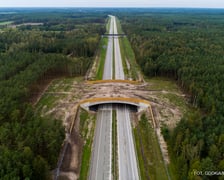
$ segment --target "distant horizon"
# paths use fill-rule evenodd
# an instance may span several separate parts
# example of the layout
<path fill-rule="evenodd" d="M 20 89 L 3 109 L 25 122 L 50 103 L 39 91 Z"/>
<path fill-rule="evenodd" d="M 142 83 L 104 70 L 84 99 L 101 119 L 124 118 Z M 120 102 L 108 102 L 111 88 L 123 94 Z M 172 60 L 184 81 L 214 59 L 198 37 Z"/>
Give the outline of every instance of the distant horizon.
<path fill-rule="evenodd" d="M 209 8 L 220 9 L 224 8 L 224 1 L 222 0 L 215 0 L 211 1 L 205 0 L 137 0 L 139 1 L 133 0 L 79 0 L 62 0 L 64 1 L 58 0 L 31 0 L 33 1 L 27 0 L 8 0 L 0 3 L 0 8 L 36 8 L 90 8 Z"/>
<path fill-rule="evenodd" d="M 27 9 L 31 8 L 36 9 L 41 9 L 39 8 L 47 9 L 45 8 L 58 9 L 65 9 L 63 8 L 70 9 L 79 9 L 77 8 L 86 9 L 224 9 L 224 7 L 174 7 L 176 6 L 172 7 L 121 7 L 123 6 L 119 7 L 105 7 L 107 6 L 103 7 L 104 6 L 100 7 L 86 7 L 88 6 L 84 7 L 80 6 L 81 7 L 75 7 L 63 6 L 59 7 L 51 6 L 23 6 L 17 7 L 19 6 L 12 7 L 14 6 L 10 7 L 1 7 L 0 5 L 0 9 L 10 9 L 8 8 L 15 9 L 21 9 L 19 8 Z"/>

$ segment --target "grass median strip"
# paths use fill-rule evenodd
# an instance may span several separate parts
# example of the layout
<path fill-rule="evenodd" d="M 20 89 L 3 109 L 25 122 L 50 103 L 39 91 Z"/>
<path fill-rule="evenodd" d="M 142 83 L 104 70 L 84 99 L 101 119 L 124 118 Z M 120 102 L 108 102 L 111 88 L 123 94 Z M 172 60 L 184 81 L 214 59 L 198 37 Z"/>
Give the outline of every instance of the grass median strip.
<path fill-rule="evenodd" d="M 113 75 L 112 74 L 112 79 L 115 79 L 115 56 L 114 51 L 115 53 L 114 42 L 114 38 L 112 42 L 113 42 L 113 54 L 112 52 L 113 56 L 113 59 L 112 57 L 113 62 L 112 65 L 113 63 L 113 67 L 112 71 Z"/>
<path fill-rule="evenodd" d="M 108 38 L 106 37 L 105 37 L 101 39 L 100 46 L 100 54 L 98 67 L 96 75 L 96 80 L 101 80 L 103 77 L 104 66 L 106 57 L 106 54 L 108 42 Z"/>
<path fill-rule="evenodd" d="M 113 152 L 112 157 L 112 168 L 113 180 L 117 180 L 118 178 L 118 161 L 117 146 L 117 125 L 116 114 L 116 110 L 113 110 L 112 115 L 112 154 Z"/>

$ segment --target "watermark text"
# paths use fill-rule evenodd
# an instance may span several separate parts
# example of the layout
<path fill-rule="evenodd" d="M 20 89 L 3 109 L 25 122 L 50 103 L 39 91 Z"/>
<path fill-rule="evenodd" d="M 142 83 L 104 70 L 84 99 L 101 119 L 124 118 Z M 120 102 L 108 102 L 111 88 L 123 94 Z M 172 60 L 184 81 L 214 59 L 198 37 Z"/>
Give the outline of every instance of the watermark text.
<path fill-rule="evenodd" d="M 193 172 L 193 175 L 198 176 L 224 176 L 224 171 L 208 171 L 210 170 L 207 171 L 193 170 L 192 174 Z"/>

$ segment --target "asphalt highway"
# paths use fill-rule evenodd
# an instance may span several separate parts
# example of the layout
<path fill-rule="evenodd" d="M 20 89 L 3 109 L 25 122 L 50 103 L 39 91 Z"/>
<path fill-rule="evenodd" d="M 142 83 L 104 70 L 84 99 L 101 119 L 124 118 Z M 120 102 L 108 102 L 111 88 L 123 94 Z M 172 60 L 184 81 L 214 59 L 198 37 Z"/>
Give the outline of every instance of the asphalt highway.
<path fill-rule="evenodd" d="M 92 154 L 89 177 L 90 180 L 111 180 L 112 178 L 112 144 L 112 105 L 110 104 L 108 105 L 101 105 L 98 107 L 97 118 L 95 133 Z M 103 79 L 113 79 L 113 37 L 108 36 L 108 42 L 104 67 Z M 112 34 L 113 32 L 114 19 L 111 16 L 110 28 L 109 33 Z"/>
<path fill-rule="evenodd" d="M 132 132 L 131 122 L 130 117 L 130 111 L 126 105 L 121 105 L 123 106 L 118 107 L 116 111 L 117 117 L 117 132 L 118 152 L 118 159 L 119 179 L 122 180 L 137 180 L 139 179 L 137 162 L 136 157 L 133 139 Z"/>
<path fill-rule="evenodd" d="M 122 180 L 138 180 L 139 178 L 138 169 L 135 151 L 132 132 L 130 113 L 130 110 L 125 106 L 127 105 L 124 105 L 117 107 L 116 111 L 117 119 L 117 131 L 118 153 L 118 163 L 119 179 Z M 121 55 L 119 41 L 118 37 L 114 37 L 114 53 L 115 59 L 114 57 L 115 63 L 115 79 L 120 79 L 124 80 L 125 79 Z M 113 15 L 114 21 L 114 34 L 118 34 L 117 29 L 116 19 Z"/>
<path fill-rule="evenodd" d="M 124 73 L 123 68 L 121 55 L 119 41 L 119 37 L 114 37 L 114 52 L 115 68 L 115 79 L 119 79 L 124 80 L 125 76 L 124 78 Z M 113 18 L 114 27 L 113 25 L 114 29 L 114 34 L 118 34 L 117 29 L 116 19 L 113 15 L 112 20 Z"/>
<path fill-rule="evenodd" d="M 107 105 L 100 105 L 98 109 L 96 126 L 92 153 L 90 169 L 89 176 L 89 180 L 110 180 L 113 178 L 112 175 L 112 103 Z M 117 129 L 117 139 L 118 147 L 117 151 L 118 155 L 118 175 L 120 180 L 138 180 L 139 178 L 138 169 L 135 151 L 132 132 L 131 121 L 130 116 L 130 112 L 129 108 L 125 105 L 121 105 L 116 107 Z M 103 79 L 113 79 L 113 56 L 114 54 L 115 70 L 115 79 L 125 79 L 123 68 L 121 55 L 119 41 L 118 37 L 114 37 L 108 36 L 108 43 L 104 68 Z M 116 19 L 114 16 L 110 16 L 111 20 L 109 34 L 117 34 L 117 28 Z M 113 49 L 113 44 L 114 46 L 114 52 Z"/>
<path fill-rule="evenodd" d="M 109 105 L 101 105 L 98 110 L 97 114 L 97 118 L 94 141 L 93 147 L 91 164 L 90 168 L 89 179 L 94 180 L 111 180 L 112 178 L 112 172 L 111 174 L 112 168 L 112 139 L 112 106 L 111 104 Z"/>
<path fill-rule="evenodd" d="M 104 67 L 103 79 L 113 79 L 113 38 L 114 37 L 110 36 L 108 38 L 108 43 L 107 47 L 106 56 Z M 113 22 L 113 18 L 111 17 L 110 27 L 109 34 L 113 34 L 113 27 L 114 23 Z"/>

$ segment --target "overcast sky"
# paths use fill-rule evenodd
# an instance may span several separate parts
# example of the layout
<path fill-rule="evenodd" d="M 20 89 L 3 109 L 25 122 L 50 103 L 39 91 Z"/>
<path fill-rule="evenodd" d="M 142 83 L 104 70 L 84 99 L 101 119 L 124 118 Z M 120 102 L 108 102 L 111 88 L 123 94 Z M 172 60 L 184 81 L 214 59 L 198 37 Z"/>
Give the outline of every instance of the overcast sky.
<path fill-rule="evenodd" d="M 0 0 L 0 7 L 193 7 L 212 8 L 224 8 L 224 0 Z"/>

